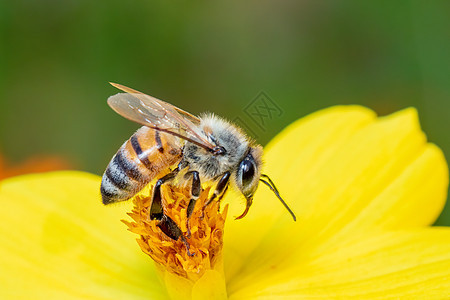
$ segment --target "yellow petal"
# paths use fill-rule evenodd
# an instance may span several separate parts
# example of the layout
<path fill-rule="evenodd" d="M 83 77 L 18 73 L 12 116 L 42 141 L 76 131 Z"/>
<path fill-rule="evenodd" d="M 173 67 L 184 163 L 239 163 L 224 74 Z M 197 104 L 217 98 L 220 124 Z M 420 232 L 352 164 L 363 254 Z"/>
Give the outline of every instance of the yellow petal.
<path fill-rule="evenodd" d="M 215 270 L 208 270 L 195 284 L 192 290 L 192 299 L 197 300 L 210 300 L 208 299 L 222 300 L 227 299 L 227 294 L 225 282 L 223 273 L 219 272 Z"/>
<path fill-rule="evenodd" d="M 297 187 L 303 182 L 317 183 L 320 179 L 307 175 L 315 170 L 323 168 L 328 158 L 352 136 L 357 132 L 375 120 L 376 115 L 368 109 L 358 106 L 337 106 L 314 113 L 295 122 L 289 126 L 274 138 L 265 149 L 264 161 L 265 165 L 265 171 L 273 179 L 287 203 L 291 206 L 298 217 L 306 209 L 301 205 L 308 199 L 299 199 L 295 194 L 299 192 Z M 227 280 L 232 285 L 237 273 L 242 273 L 242 267 L 248 262 L 248 258 L 265 250 L 259 248 L 259 244 L 267 234 L 267 231 L 285 221 L 284 226 L 303 226 L 303 221 L 300 217 L 295 224 L 273 193 L 261 184 L 255 196 L 253 204 L 249 213 L 244 219 L 236 221 L 228 220 L 225 227 L 224 255 Z M 231 201 L 229 216 L 239 215 L 240 209 L 234 200 L 239 196 L 231 190 L 223 201 Z M 298 181 L 294 185 L 289 185 L 282 182 L 295 179 Z M 317 157 L 318 152 L 322 154 L 319 161 Z"/>
<path fill-rule="evenodd" d="M 294 265 L 279 272 L 270 272 L 265 278 L 250 283 L 231 295 L 230 299 L 254 299 L 258 298 L 271 299 L 310 299 L 314 298 L 327 299 L 346 299 L 350 298 L 365 299 L 450 299 L 450 228 L 424 228 L 379 234 L 372 237 L 354 241 L 308 258 L 300 265 Z"/>
<path fill-rule="evenodd" d="M 169 272 L 162 271 L 165 284 L 170 298 L 174 300 L 184 299 L 189 300 L 189 299 L 196 300 L 207 300 L 211 299 L 218 300 L 223 300 L 227 299 L 227 294 L 225 281 L 223 273 L 213 269 L 206 271 L 201 278 L 194 283 L 192 281 Z"/>
<path fill-rule="evenodd" d="M 153 263 L 139 249 L 133 236 L 120 221 L 124 216 L 130 205 L 119 205 L 106 207 L 101 204 L 99 192 L 100 179 L 96 176 L 80 172 L 56 172 L 23 176 L 0 181 L 0 199 L 2 207 L 0 211 L 0 278 L 1 285 L 0 298 L 5 299 L 162 299 L 168 298 L 157 277 Z"/>
<path fill-rule="evenodd" d="M 174 300 L 179 299 L 192 299 L 192 290 L 194 283 L 186 278 L 180 276 L 167 271 L 161 268 L 161 276 L 160 276 L 163 280 L 170 298 Z"/>
<path fill-rule="evenodd" d="M 434 221 L 442 209 L 445 201 L 448 183 L 448 168 L 441 151 L 436 147 L 426 143 L 425 135 L 420 130 L 416 110 L 407 109 L 387 117 L 376 119 L 372 111 L 356 106 L 344 107 L 340 106 L 321 111 L 295 123 L 282 132 L 266 149 L 265 159 L 267 163 L 265 171 L 272 177 L 286 200 L 297 214 L 297 223 L 293 222 L 274 196 L 262 186 L 258 189 L 251 212 L 241 223 L 229 222 L 225 236 L 225 254 L 227 277 L 230 282 L 228 290 L 232 291 L 263 276 L 275 266 L 279 268 L 298 260 L 318 248 L 332 246 L 335 242 L 378 231 L 428 225 Z"/>

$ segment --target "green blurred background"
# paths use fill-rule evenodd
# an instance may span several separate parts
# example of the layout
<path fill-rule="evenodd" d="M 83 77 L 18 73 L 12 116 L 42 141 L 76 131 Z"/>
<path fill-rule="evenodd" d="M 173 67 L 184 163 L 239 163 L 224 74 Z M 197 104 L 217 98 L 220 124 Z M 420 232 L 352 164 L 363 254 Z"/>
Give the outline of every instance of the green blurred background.
<path fill-rule="evenodd" d="M 418 108 L 422 125 L 430 140 L 437 143 L 450 158 L 449 116 L 450 112 L 450 1 L 285 1 L 158 1 L 17 0 L 0 2 L 0 152 L 13 164 L 38 153 L 65 157 L 76 168 L 101 174 L 113 154 L 138 126 L 116 115 L 106 104 L 107 97 L 117 92 L 107 81 L 118 82 L 162 98 L 195 114 L 208 110 L 231 119 L 238 118 L 250 127 L 263 145 L 290 122 L 321 108 L 337 104 L 364 104 L 382 115 L 410 106 Z M 284 113 L 275 116 L 261 128 L 255 125 L 243 109 L 263 90 Z M 448 206 L 437 223 L 450 225 L 450 210 Z"/>

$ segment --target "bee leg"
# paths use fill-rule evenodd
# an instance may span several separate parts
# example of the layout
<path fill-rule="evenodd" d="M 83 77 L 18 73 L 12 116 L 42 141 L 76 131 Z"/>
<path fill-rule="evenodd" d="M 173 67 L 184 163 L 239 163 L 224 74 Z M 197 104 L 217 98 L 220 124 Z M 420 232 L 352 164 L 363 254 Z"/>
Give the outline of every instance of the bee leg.
<path fill-rule="evenodd" d="M 161 186 L 166 182 L 173 179 L 176 175 L 178 172 L 178 168 L 176 168 L 170 173 L 164 176 L 157 181 L 154 187 L 153 195 L 150 210 L 150 219 L 153 220 L 155 219 L 160 220 L 162 219 L 164 213 L 162 203 Z"/>
<path fill-rule="evenodd" d="M 192 171 L 187 174 L 188 175 L 192 175 L 191 197 L 191 198 L 187 208 L 187 224 L 186 222 L 187 230 L 187 238 L 191 238 L 190 223 L 190 218 L 194 210 L 195 204 L 197 200 L 199 197 L 201 189 L 201 184 L 199 175 L 198 171 Z"/>
<path fill-rule="evenodd" d="M 220 202 L 226 193 L 226 192 L 228 189 L 229 185 L 227 185 L 224 190 L 223 192 L 218 199 L 219 203 Z"/>
<path fill-rule="evenodd" d="M 165 235 L 174 240 L 180 239 L 186 247 L 188 255 L 192 256 L 196 254 L 189 251 L 190 247 L 177 224 L 168 216 L 164 214 L 162 203 L 161 186 L 166 182 L 171 180 L 175 177 L 178 172 L 178 167 L 170 173 L 159 179 L 155 185 L 153 195 L 152 203 L 150 209 L 150 220 L 159 220 L 158 226 Z"/>
<path fill-rule="evenodd" d="M 227 172 L 223 174 L 215 188 L 214 193 L 211 197 L 204 205 L 202 209 L 202 217 L 204 217 L 204 211 L 207 206 L 213 201 L 217 198 L 221 199 L 225 193 L 227 189 L 230 177 L 230 172 Z"/>
<path fill-rule="evenodd" d="M 187 252 L 189 256 L 193 256 L 196 254 L 190 252 L 190 246 L 183 234 L 181 230 L 178 226 L 171 218 L 164 214 L 163 214 L 162 218 L 157 226 L 169 237 L 174 240 L 175 240 L 181 239 L 186 248 Z"/>

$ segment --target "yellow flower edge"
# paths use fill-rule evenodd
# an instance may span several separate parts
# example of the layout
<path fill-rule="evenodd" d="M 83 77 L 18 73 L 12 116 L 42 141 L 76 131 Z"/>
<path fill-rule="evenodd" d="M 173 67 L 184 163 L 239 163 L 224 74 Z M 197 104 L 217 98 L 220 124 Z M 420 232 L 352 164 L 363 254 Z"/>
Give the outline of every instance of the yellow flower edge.
<path fill-rule="evenodd" d="M 295 224 L 272 193 L 260 187 L 255 197 L 253 206 L 246 218 L 236 221 L 230 217 L 238 215 L 241 208 L 231 192 L 225 200 L 230 203 L 229 219 L 226 224 L 224 250 L 225 274 L 212 270 L 193 285 L 184 285 L 180 278 L 158 273 L 152 262 L 139 250 L 134 237 L 120 221 L 131 208 L 129 203 L 104 208 L 99 199 L 99 177 L 81 172 L 58 172 L 17 177 L 0 182 L 0 200 L 2 204 L 0 228 L 0 262 L 1 298 L 90 299 L 157 299 L 178 298 L 206 299 L 213 297 L 224 299 L 279 298 L 343 297 L 384 298 L 406 296 L 420 298 L 444 298 L 449 295 L 450 259 L 448 228 L 427 228 L 436 218 L 444 205 L 448 183 L 448 168 L 441 151 L 435 146 L 427 143 L 419 125 L 416 110 L 407 109 L 386 117 L 377 118 L 372 111 L 358 106 L 338 106 L 317 112 L 292 124 L 275 138 L 265 149 L 266 171 L 273 178 L 282 194 L 299 218 Z"/>
<path fill-rule="evenodd" d="M 0 182 L 0 200 L 2 204 L 0 228 L 0 281 L 2 285 L 0 292 L 0 299 L 11 299 L 142 299 L 162 298 L 167 294 L 161 284 L 150 260 L 136 246 L 135 236 L 126 231 L 126 226 L 120 222 L 130 208 L 130 204 L 122 204 L 112 208 L 105 208 L 100 200 L 99 189 L 100 178 L 91 174 L 74 171 L 63 171 L 14 177 Z"/>

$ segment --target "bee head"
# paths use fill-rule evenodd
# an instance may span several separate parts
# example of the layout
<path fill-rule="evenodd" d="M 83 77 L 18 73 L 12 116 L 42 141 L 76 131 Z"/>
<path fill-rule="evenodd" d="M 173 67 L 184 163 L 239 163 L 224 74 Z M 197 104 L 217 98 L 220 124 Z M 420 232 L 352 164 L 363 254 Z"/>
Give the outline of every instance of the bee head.
<path fill-rule="evenodd" d="M 246 198 L 247 202 L 245 211 L 238 217 L 235 219 L 241 219 L 246 215 L 252 203 L 253 195 L 257 188 L 260 181 L 269 187 L 270 189 L 281 202 L 291 215 L 296 222 L 296 217 L 294 213 L 280 195 L 279 192 L 268 175 L 261 174 L 262 162 L 261 155 L 262 157 L 262 147 L 258 145 L 249 149 L 248 153 L 240 163 L 236 175 L 236 185 L 241 192 Z"/>
<path fill-rule="evenodd" d="M 258 146 L 250 148 L 247 154 L 238 166 L 235 179 L 237 188 L 243 194 L 247 201 L 247 205 L 246 209 L 242 215 L 236 218 L 239 219 L 245 216 L 248 210 L 252 203 L 253 195 L 258 187 L 259 181 L 261 175 L 262 159 L 261 160 L 262 152 L 262 147 L 258 145 Z"/>

